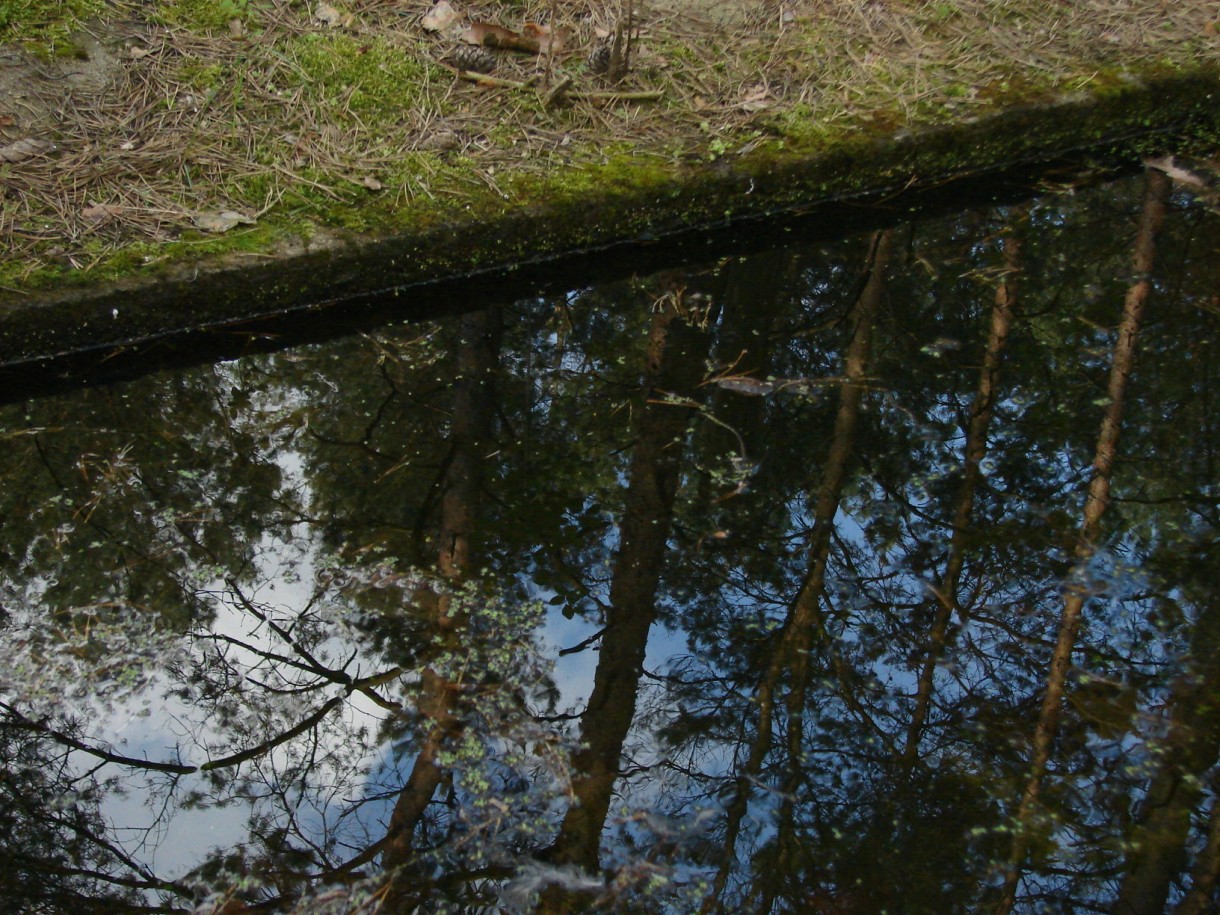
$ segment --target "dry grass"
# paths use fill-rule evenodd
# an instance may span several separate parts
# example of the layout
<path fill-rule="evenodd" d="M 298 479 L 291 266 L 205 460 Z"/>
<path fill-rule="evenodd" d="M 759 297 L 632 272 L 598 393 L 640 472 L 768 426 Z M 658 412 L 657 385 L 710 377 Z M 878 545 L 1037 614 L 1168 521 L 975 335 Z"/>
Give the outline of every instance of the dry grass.
<path fill-rule="evenodd" d="M 367 0 L 336 4 L 345 19 L 335 27 L 316 21 L 312 2 L 273 0 L 256 9 L 242 5 L 241 28 L 193 29 L 181 7 L 111 1 L 106 19 L 87 24 L 82 46 L 91 63 L 10 55 L 0 83 L 0 147 L 29 136 L 54 140 L 55 152 L 0 166 L 0 230 L 9 251 L 0 279 L 11 287 L 57 263 L 75 273 L 122 259 L 123 270 L 197 237 L 200 250 L 217 246 L 194 228 L 195 214 L 231 210 L 278 227 L 337 224 L 357 229 L 437 218 L 489 193 L 512 204 L 524 174 L 532 189 L 597 177 L 582 167 L 606 161 L 668 162 L 736 154 L 764 140 L 814 145 L 869 123 L 896 129 L 981 113 L 1009 102 L 1083 90 L 1130 70 L 1189 65 L 1218 53 L 1214 4 L 1200 0 L 1077 0 L 1069 5 L 1033 0 L 858 0 L 656 3 L 637 11 L 638 38 L 626 81 L 612 88 L 585 70 L 586 52 L 623 15 L 619 4 L 564 0 L 462 4 L 469 15 L 515 28 L 554 17 L 573 32 L 566 50 L 553 60 L 501 52 L 494 87 L 461 80 L 440 62 L 454 43 L 422 31 L 419 21 L 431 2 Z M 567 75 L 576 90 L 658 91 L 657 101 L 633 101 L 570 95 L 561 105 L 544 105 L 547 88 Z M 247 228 L 245 242 L 257 250 L 271 235 Z"/>

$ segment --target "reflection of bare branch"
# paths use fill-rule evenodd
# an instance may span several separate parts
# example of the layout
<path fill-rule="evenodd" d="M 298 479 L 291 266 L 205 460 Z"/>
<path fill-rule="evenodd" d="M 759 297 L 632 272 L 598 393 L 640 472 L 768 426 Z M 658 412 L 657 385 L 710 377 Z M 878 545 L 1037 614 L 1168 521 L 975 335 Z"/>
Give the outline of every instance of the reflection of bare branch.
<path fill-rule="evenodd" d="M 98 747 L 91 746 L 63 732 L 56 730 L 45 723 L 28 719 L 7 702 L 0 702 L 0 707 L 11 716 L 10 726 L 47 736 L 62 745 L 88 754 L 105 761 L 141 769 L 179 774 L 188 774 L 198 771 L 198 767 L 176 763 L 168 763 L 123 756 Z"/>
<path fill-rule="evenodd" d="M 308 717 L 292 728 L 263 743 L 222 759 L 210 761 L 200 766 L 199 770 L 205 772 L 236 765 L 263 755 L 272 749 L 308 731 L 345 700 L 345 696 L 340 695 L 332 698 Z"/>
<path fill-rule="evenodd" d="M 251 643 L 223 633 L 206 633 L 199 637 L 206 640 L 226 643 L 242 649 L 267 661 L 273 662 L 308 673 L 318 674 L 317 668 L 297 660 L 289 656 L 259 647 Z M 299 688 L 299 691 L 306 691 L 330 683 L 336 682 L 337 678 L 332 676 L 327 676 L 309 686 Z M 265 684 L 261 684 L 266 688 L 272 691 L 281 691 Z"/>
<path fill-rule="evenodd" d="M 176 883 L 159 879 L 149 869 L 133 859 L 120 847 L 88 827 L 81 817 L 66 818 L 42 808 L 34 802 L 23 792 L 9 793 L 7 799 L 19 807 L 25 819 L 30 822 L 43 822 L 65 830 L 68 834 L 82 838 L 95 847 L 104 851 L 137 876 L 124 876 L 90 868 L 60 864 L 52 865 L 55 873 L 65 877 L 88 877 L 112 885 L 146 890 L 151 889 L 168 891 L 184 896 L 187 892 Z M 164 911 L 164 909 L 132 909 L 132 911 Z M 6 864 L 12 866 L 12 851 Z M 43 862 L 44 867 L 51 862 Z"/>
<path fill-rule="evenodd" d="M 562 657 L 573 654 L 579 653 L 603 637 L 606 632 L 606 627 L 603 627 L 580 642 L 575 645 L 562 649 L 558 651 L 558 656 Z"/>
<path fill-rule="evenodd" d="M 275 621 L 244 594 L 235 580 L 230 577 L 225 580 L 232 593 L 244 609 L 269 627 L 304 660 L 304 664 L 262 649 L 256 649 L 242 643 L 236 643 L 270 659 L 276 659 L 305 671 L 346 687 L 348 694 L 358 691 L 383 708 L 394 711 L 401 711 L 401 706 L 382 697 L 373 687 L 395 679 L 404 672 L 400 666 L 370 677 L 354 678 L 344 669 L 336 669 L 323 664 L 284 627 Z"/>
<path fill-rule="evenodd" d="M 259 607 L 246 597 L 238 584 L 231 576 L 225 579 L 234 597 L 249 613 L 268 625 L 281 639 L 306 660 L 309 670 L 322 676 L 335 679 L 336 682 L 349 683 L 352 678 L 344 671 L 335 671 L 323 665 L 301 644 L 295 639 L 289 631 L 265 614 Z"/>

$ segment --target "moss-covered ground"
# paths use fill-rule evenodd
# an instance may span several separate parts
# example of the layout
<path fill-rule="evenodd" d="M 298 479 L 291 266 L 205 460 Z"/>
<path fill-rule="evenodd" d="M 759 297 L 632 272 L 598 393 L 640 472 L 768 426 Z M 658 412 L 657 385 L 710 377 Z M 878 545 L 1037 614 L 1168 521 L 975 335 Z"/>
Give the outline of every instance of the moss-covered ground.
<path fill-rule="evenodd" d="M 581 216 L 630 223 L 639 200 L 672 198 L 690 184 L 692 218 L 702 217 L 697 182 L 726 168 L 764 175 L 825 153 L 841 166 L 800 190 L 806 194 L 851 191 L 850 155 L 867 156 L 872 142 L 1066 97 L 1117 97 L 1150 80 L 1198 75 L 1215 80 L 1220 64 L 1216 5 L 1204 0 L 1077 0 L 1071 4 L 1029 0 L 768 0 L 747 4 L 717 0 L 453 2 L 458 17 L 451 26 L 428 29 L 429 0 L 0 0 L 0 234 L 5 238 L 0 297 L 153 273 L 163 265 L 203 262 L 214 256 L 276 256 L 323 237 L 408 235 L 462 222 L 490 223 L 529 207 L 623 197 L 632 205 Z M 562 46 L 548 55 L 494 49 L 492 74 L 480 79 L 451 67 L 466 28 L 480 20 L 521 32 L 533 26 L 563 31 Z M 632 39 L 620 79 L 599 72 L 595 50 L 617 33 Z M 546 242 L 536 233 L 517 255 Z"/>

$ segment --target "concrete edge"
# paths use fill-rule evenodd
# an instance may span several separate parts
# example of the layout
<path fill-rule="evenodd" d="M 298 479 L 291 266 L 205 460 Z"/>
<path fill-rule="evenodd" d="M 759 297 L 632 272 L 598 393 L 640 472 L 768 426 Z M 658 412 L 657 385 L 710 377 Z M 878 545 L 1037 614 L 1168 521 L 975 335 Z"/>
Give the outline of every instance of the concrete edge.
<path fill-rule="evenodd" d="M 1130 161 L 1187 139 L 1214 140 L 1220 126 L 1220 69 L 1205 69 L 1133 84 L 1106 93 L 1005 111 L 981 119 L 885 137 L 857 136 L 816 154 L 782 150 L 677 167 L 665 182 L 627 183 L 575 199 L 452 222 L 415 233 L 375 239 L 357 236 L 330 238 L 327 243 L 261 259 L 235 256 L 183 265 L 149 276 L 136 276 L 103 286 L 0 296 L 0 365 L 10 369 L 86 351 L 112 348 L 294 311 L 333 309 L 356 298 L 556 262 L 571 256 L 641 242 L 651 243 L 691 230 L 720 229 L 797 213 L 825 202 L 912 191 L 950 181 L 1068 155 L 1091 154 Z"/>

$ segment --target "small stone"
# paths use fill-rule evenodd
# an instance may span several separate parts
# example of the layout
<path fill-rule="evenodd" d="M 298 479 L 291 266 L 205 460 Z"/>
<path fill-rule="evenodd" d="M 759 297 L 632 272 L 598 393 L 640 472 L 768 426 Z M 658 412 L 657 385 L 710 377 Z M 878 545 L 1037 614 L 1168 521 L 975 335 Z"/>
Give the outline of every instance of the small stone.
<path fill-rule="evenodd" d="M 434 132 L 422 139 L 417 145 L 417 149 L 431 151 L 441 151 L 457 149 L 462 145 L 461 139 L 454 131 L 443 129 Z"/>

